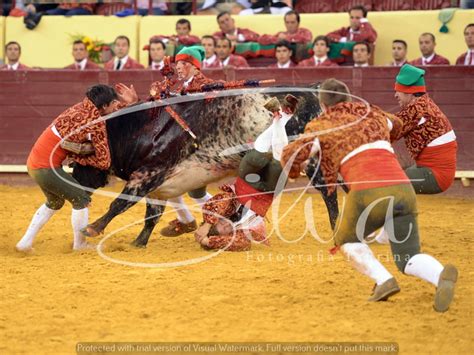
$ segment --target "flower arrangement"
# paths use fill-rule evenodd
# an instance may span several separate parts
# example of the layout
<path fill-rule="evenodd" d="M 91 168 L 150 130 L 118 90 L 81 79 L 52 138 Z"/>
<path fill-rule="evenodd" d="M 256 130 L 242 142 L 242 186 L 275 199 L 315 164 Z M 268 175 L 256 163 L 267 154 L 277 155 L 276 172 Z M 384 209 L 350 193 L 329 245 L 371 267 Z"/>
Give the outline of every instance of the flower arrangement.
<path fill-rule="evenodd" d="M 75 35 L 70 35 L 71 43 L 78 40 L 82 41 L 84 43 L 89 54 L 89 59 L 98 64 L 103 63 L 109 60 L 113 56 L 112 49 L 112 43 L 107 43 L 101 40 L 93 39 L 88 36 L 85 36 L 81 34 L 73 34 Z"/>

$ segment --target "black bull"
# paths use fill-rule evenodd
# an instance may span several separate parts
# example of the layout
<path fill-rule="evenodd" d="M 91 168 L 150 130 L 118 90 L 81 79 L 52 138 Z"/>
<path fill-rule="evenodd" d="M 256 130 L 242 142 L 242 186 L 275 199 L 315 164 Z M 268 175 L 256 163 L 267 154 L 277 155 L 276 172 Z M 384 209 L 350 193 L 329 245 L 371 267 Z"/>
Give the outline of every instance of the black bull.
<path fill-rule="evenodd" d="M 153 199 L 166 200 L 205 186 L 226 176 L 235 175 L 244 152 L 223 156 L 219 154 L 226 149 L 253 142 L 260 133 L 271 124 L 272 116 L 264 107 L 264 103 L 271 97 L 268 90 L 239 93 L 235 96 L 221 96 L 177 103 L 171 106 L 188 124 L 197 137 L 195 142 L 162 107 L 145 108 L 134 112 L 119 114 L 106 122 L 112 162 L 110 171 L 104 172 L 91 167 L 75 165 L 73 175 L 81 185 L 95 189 L 106 185 L 108 174 L 113 174 L 127 182 L 121 194 L 133 198 L 116 198 L 111 204 L 107 213 L 87 227 L 86 235 L 94 236 L 103 231 L 112 219 L 134 205 L 140 199 L 146 196 L 147 202 L 144 228 L 132 244 L 145 247 L 150 235 L 164 210 L 164 205 L 153 203 Z M 283 93 L 273 94 L 281 99 L 287 92 L 299 97 L 299 103 L 293 119 L 286 126 L 288 137 L 302 133 L 307 122 L 318 115 L 320 108 L 317 98 L 312 92 L 298 92 L 296 88 Z M 312 183 L 321 193 L 328 209 L 330 222 L 333 229 L 338 215 L 337 194 L 328 195 L 320 170 L 310 165 L 307 171 L 308 177 L 312 178 Z"/>

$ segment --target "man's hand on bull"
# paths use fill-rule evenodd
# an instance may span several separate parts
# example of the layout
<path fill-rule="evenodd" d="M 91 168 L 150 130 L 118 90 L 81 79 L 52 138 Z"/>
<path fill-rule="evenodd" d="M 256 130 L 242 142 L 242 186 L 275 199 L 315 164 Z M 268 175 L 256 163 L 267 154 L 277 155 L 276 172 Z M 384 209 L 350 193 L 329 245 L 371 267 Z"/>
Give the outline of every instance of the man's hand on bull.
<path fill-rule="evenodd" d="M 133 84 L 128 87 L 124 84 L 123 83 L 119 83 L 115 85 L 115 89 L 120 100 L 122 102 L 128 105 L 134 104 L 134 103 L 138 102 L 138 96 Z"/>
<path fill-rule="evenodd" d="M 195 240 L 200 244 L 204 246 L 208 246 L 208 237 L 209 231 L 212 226 L 211 224 L 207 223 L 203 223 L 195 232 Z"/>
<path fill-rule="evenodd" d="M 63 149 L 78 155 L 86 155 L 93 154 L 95 151 L 94 147 L 91 142 L 77 143 L 65 140 L 63 141 L 62 141 L 60 145 Z"/>

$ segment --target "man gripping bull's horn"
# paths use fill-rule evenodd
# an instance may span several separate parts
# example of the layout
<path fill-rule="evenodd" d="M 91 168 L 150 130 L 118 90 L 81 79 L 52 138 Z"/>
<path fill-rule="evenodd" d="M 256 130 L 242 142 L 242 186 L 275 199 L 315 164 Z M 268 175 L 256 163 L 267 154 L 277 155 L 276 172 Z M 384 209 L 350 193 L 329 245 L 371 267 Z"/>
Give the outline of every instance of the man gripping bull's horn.
<path fill-rule="evenodd" d="M 89 165 L 104 171 L 110 169 L 111 159 L 105 122 L 100 122 L 84 127 L 102 116 L 113 112 L 120 108 L 137 101 L 136 93 L 133 86 L 129 88 L 120 83 L 116 87 L 117 92 L 111 87 L 104 85 L 96 85 L 88 89 L 83 100 L 60 114 L 44 131 L 33 146 L 27 161 L 28 173 L 40 187 L 47 201 L 37 210 L 25 234 L 16 246 L 17 250 L 23 252 L 31 252 L 34 239 L 41 229 L 64 204 L 67 199 L 73 206 L 71 219 L 74 237 L 73 250 L 83 249 L 88 247 L 81 230 L 88 225 L 88 206 L 91 200 L 89 194 L 79 187 L 79 183 L 62 169 L 62 163 L 68 156 L 81 165 Z"/>

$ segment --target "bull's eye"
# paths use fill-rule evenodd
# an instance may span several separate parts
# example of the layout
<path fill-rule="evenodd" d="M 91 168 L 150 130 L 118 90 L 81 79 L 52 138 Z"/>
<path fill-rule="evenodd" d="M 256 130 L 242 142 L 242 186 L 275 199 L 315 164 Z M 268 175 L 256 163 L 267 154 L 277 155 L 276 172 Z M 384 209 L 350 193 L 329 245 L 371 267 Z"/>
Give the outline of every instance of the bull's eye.
<path fill-rule="evenodd" d="M 247 181 L 249 183 L 255 183 L 261 180 L 260 176 L 258 174 L 250 173 L 252 174 L 247 174 L 245 177 L 245 181 Z"/>

